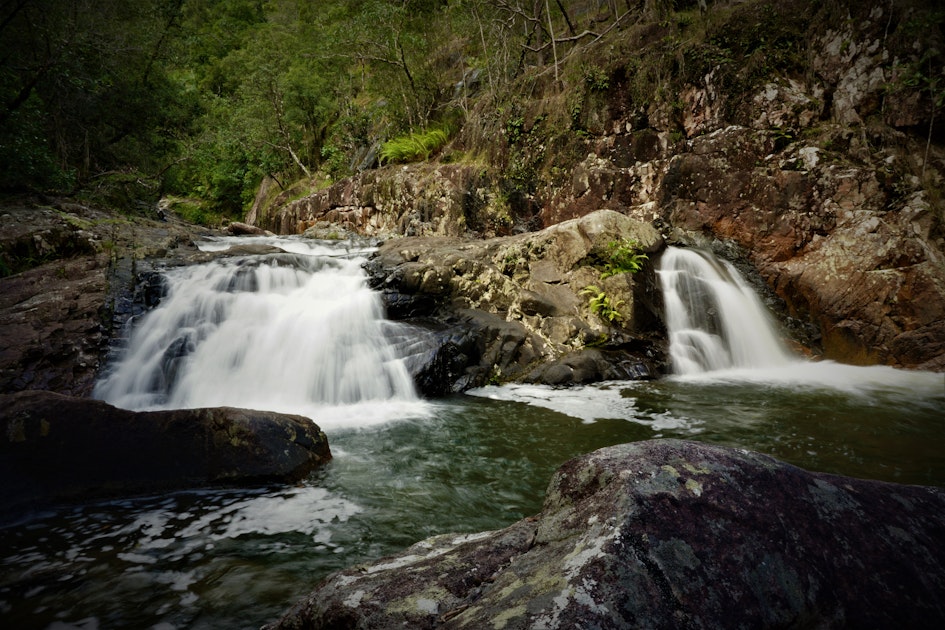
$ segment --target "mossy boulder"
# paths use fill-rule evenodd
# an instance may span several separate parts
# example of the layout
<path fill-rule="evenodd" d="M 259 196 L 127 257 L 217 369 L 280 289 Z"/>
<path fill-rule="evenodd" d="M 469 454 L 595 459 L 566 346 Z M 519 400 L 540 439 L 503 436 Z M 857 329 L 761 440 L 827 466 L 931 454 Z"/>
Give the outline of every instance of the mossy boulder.
<path fill-rule="evenodd" d="M 366 266 L 373 285 L 382 292 L 390 317 L 414 323 L 427 332 L 428 351 L 412 363 L 425 394 L 453 391 L 497 381 L 532 381 L 562 384 L 616 378 L 630 378 L 658 373 L 663 361 L 659 301 L 652 265 L 647 265 L 638 273 L 620 273 L 604 278 L 602 272 L 611 242 L 634 242 L 642 254 L 658 252 L 664 241 L 653 227 L 614 211 L 604 210 L 536 232 L 483 240 L 425 237 L 393 239 L 383 244 Z M 593 307 L 583 291 L 590 285 L 604 291 L 621 315 L 612 319 Z M 583 353 L 594 348 L 596 360 L 583 362 L 584 369 L 574 370 L 574 353 Z M 431 376 L 429 370 L 449 364 L 448 373 Z M 436 392 L 423 388 L 425 382 L 438 383 Z M 632 365 L 630 372 L 620 365 Z"/>
<path fill-rule="evenodd" d="M 502 530 L 469 535 L 445 535 L 422 541 L 402 553 L 332 574 L 270 628 L 499 628 L 825 628 L 939 628 L 945 620 L 945 491 L 939 488 L 898 485 L 805 471 L 758 453 L 678 440 L 655 440 L 606 448 L 566 462 L 552 477 L 542 512 Z"/>

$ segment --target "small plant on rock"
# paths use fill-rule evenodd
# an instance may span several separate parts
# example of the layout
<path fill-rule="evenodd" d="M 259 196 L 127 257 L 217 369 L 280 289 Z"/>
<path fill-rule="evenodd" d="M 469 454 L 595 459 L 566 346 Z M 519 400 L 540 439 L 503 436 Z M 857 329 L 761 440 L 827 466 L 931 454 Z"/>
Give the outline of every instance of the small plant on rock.
<path fill-rule="evenodd" d="M 622 320 L 624 316 L 619 312 L 619 307 L 623 305 L 623 300 L 614 300 L 609 297 L 604 290 L 595 285 L 589 285 L 583 289 L 579 294 L 588 296 L 588 306 L 592 312 L 612 323 Z"/>
<path fill-rule="evenodd" d="M 602 279 L 623 273 L 635 273 L 640 271 L 648 257 L 636 241 L 632 239 L 624 239 L 620 241 L 613 241 L 608 244 L 608 256 L 603 266 Z"/>

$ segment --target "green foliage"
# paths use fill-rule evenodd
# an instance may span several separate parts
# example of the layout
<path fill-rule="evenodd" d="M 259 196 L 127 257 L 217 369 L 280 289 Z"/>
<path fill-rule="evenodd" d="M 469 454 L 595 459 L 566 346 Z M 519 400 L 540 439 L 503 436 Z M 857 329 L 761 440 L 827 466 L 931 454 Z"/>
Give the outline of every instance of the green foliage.
<path fill-rule="evenodd" d="M 501 368 L 496 364 L 494 364 L 489 376 L 488 381 L 488 385 L 497 386 L 502 384 L 504 379 Z"/>
<path fill-rule="evenodd" d="M 620 241 L 611 241 L 607 248 L 607 257 L 603 264 L 602 279 L 624 273 L 636 273 L 640 271 L 648 257 L 642 250 L 637 242 L 632 239 L 624 239 Z"/>
<path fill-rule="evenodd" d="M 389 140 L 382 145 L 378 155 L 381 163 L 408 162 L 427 160 L 434 153 L 440 150 L 449 140 L 449 133 L 447 129 L 441 128 L 433 128 L 414 133 Z"/>
<path fill-rule="evenodd" d="M 348 163 L 344 151 L 333 143 L 327 143 L 322 146 L 320 151 L 322 159 L 323 168 L 333 177 L 341 176 L 346 170 Z"/>
<path fill-rule="evenodd" d="M 513 145 L 519 142 L 522 138 L 524 134 L 524 116 L 518 115 L 508 119 L 506 122 L 506 133 L 509 145 Z"/>
<path fill-rule="evenodd" d="M 595 285 L 589 285 L 581 290 L 580 294 L 588 297 L 588 306 L 592 312 L 611 323 L 617 322 L 623 320 L 624 316 L 620 313 L 619 308 L 624 304 L 623 300 L 614 300 L 609 297 L 604 290 Z"/>
<path fill-rule="evenodd" d="M 587 64 L 582 64 L 581 68 L 582 76 L 584 82 L 590 90 L 600 92 L 606 92 L 610 87 L 610 79 L 606 70 L 598 66 Z"/>
<path fill-rule="evenodd" d="M 214 211 L 209 203 L 199 200 L 189 199 L 169 198 L 169 208 L 183 220 L 197 225 L 201 225 L 209 227 L 217 227 L 223 223 L 223 216 L 219 213 Z"/>
<path fill-rule="evenodd" d="M 97 197 L 127 206 L 138 195 L 172 194 L 195 198 L 213 215 L 236 217 L 248 206 L 261 179 L 269 176 L 282 183 L 340 178 L 367 164 L 381 139 L 405 129 L 423 130 L 392 139 L 380 149 L 379 160 L 387 163 L 430 159 L 451 139 L 442 126 L 448 120 L 451 132 L 464 125 L 447 160 L 474 154 L 501 173 L 502 195 L 510 217 L 519 220 L 556 170 L 568 173 L 573 151 L 586 155 L 587 117 L 607 105 L 641 113 L 677 97 L 684 83 L 700 84 L 710 72 L 720 92 L 737 94 L 773 76 L 803 73 L 814 11 L 796 10 L 804 3 L 718 2 L 703 16 L 691 0 L 624 3 L 540 2 L 469 0 L 106 0 L 16 1 L 0 7 L 0 184 L 0 189 L 59 190 L 93 189 Z M 944 90 L 939 56 L 920 59 L 903 77 L 903 88 L 922 90 L 940 116 Z M 929 11 L 914 15 L 915 29 L 927 29 Z M 494 229 L 508 229 L 501 213 Z M 148 183 L 136 192 L 130 178 Z M 940 30 L 940 10 L 930 22 Z M 924 40 L 921 50 L 941 49 Z"/>
<path fill-rule="evenodd" d="M 177 147 L 172 129 L 182 126 L 188 113 L 184 98 L 165 72 L 170 35 L 181 3 L 152 0 L 129 3 L 116 0 L 73 0 L 66 2 L 8 2 L 0 12 L 0 159 L 5 166 L 0 186 L 13 189 L 70 190 L 110 171 L 140 170 L 154 172 Z"/>

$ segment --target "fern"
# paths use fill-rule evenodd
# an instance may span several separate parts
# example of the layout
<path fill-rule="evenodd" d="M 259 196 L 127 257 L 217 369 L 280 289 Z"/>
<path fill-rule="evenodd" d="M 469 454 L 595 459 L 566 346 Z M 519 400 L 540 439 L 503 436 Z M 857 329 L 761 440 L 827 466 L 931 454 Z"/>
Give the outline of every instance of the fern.
<path fill-rule="evenodd" d="M 433 128 L 420 132 L 413 133 L 389 140 L 381 146 L 378 156 L 381 163 L 422 161 L 429 159 L 430 155 L 443 147 L 449 141 L 449 131 L 444 128 Z"/>

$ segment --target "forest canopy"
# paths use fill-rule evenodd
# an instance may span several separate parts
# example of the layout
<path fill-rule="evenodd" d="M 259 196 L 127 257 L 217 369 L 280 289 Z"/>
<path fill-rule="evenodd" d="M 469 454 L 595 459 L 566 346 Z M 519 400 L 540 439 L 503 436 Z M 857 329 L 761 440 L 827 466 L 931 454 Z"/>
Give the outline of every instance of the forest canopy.
<path fill-rule="evenodd" d="M 474 153 L 505 135 L 504 178 L 512 187 L 534 188 L 536 165 L 551 142 L 525 137 L 532 123 L 519 105 L 529 99 L 546 99 L 543 111 L 570 135 L 583 133 L 582 108 L 589 98 L 619 86 L 624 105 L 645 113 L 648 102 L 661 101 L 676 113 L 679 88 L 711 72 L 725 91 L 742 92 L 775 75 L 804 77 L 809 57 L 807 29 L 840 21 L 858 4 L 842 1 L 734 2 L 679 0 L 4 0 L 0 5 L 0 190 L 87 194 L 120 207 L 169 195 L 191 198 L 217 215 L 241 216 L 266 176 L 284 188 L 301 178 L 326 183 L 380 163 L 429 157 L 461 130 Z M 894 12 L 926 55 L 905 68 L 931 102 L 932 115 L 945 108 L 940 49 L 928 44 L 941 34 L 945 14 L 927 0 L 903 0 L 920 8 Z M 925 25 L 909 32 L 908 23 Z"/>
<path fill-rule="evenodd" d="M 224 212 L 239 214 L 264 175 L 281 180 L 320 173 L 328 178 L 348 174 L 375 151 L 380 140 L 437 126 L 444 129 L 460 114 L 469 84 L 509 80 L 523 65 L 522 44 L 539 44 L 549 22 L 541 14 L 547 3 L 489 0 L 13 0 L 3 3 L 0 25 L 0 171 L 0 189 L 72 191 L 132 182 L 157 194 L 169 193 L 196 196 Z M 554 1 L 555 20 L 563 21 L 569 3 Z"/>

